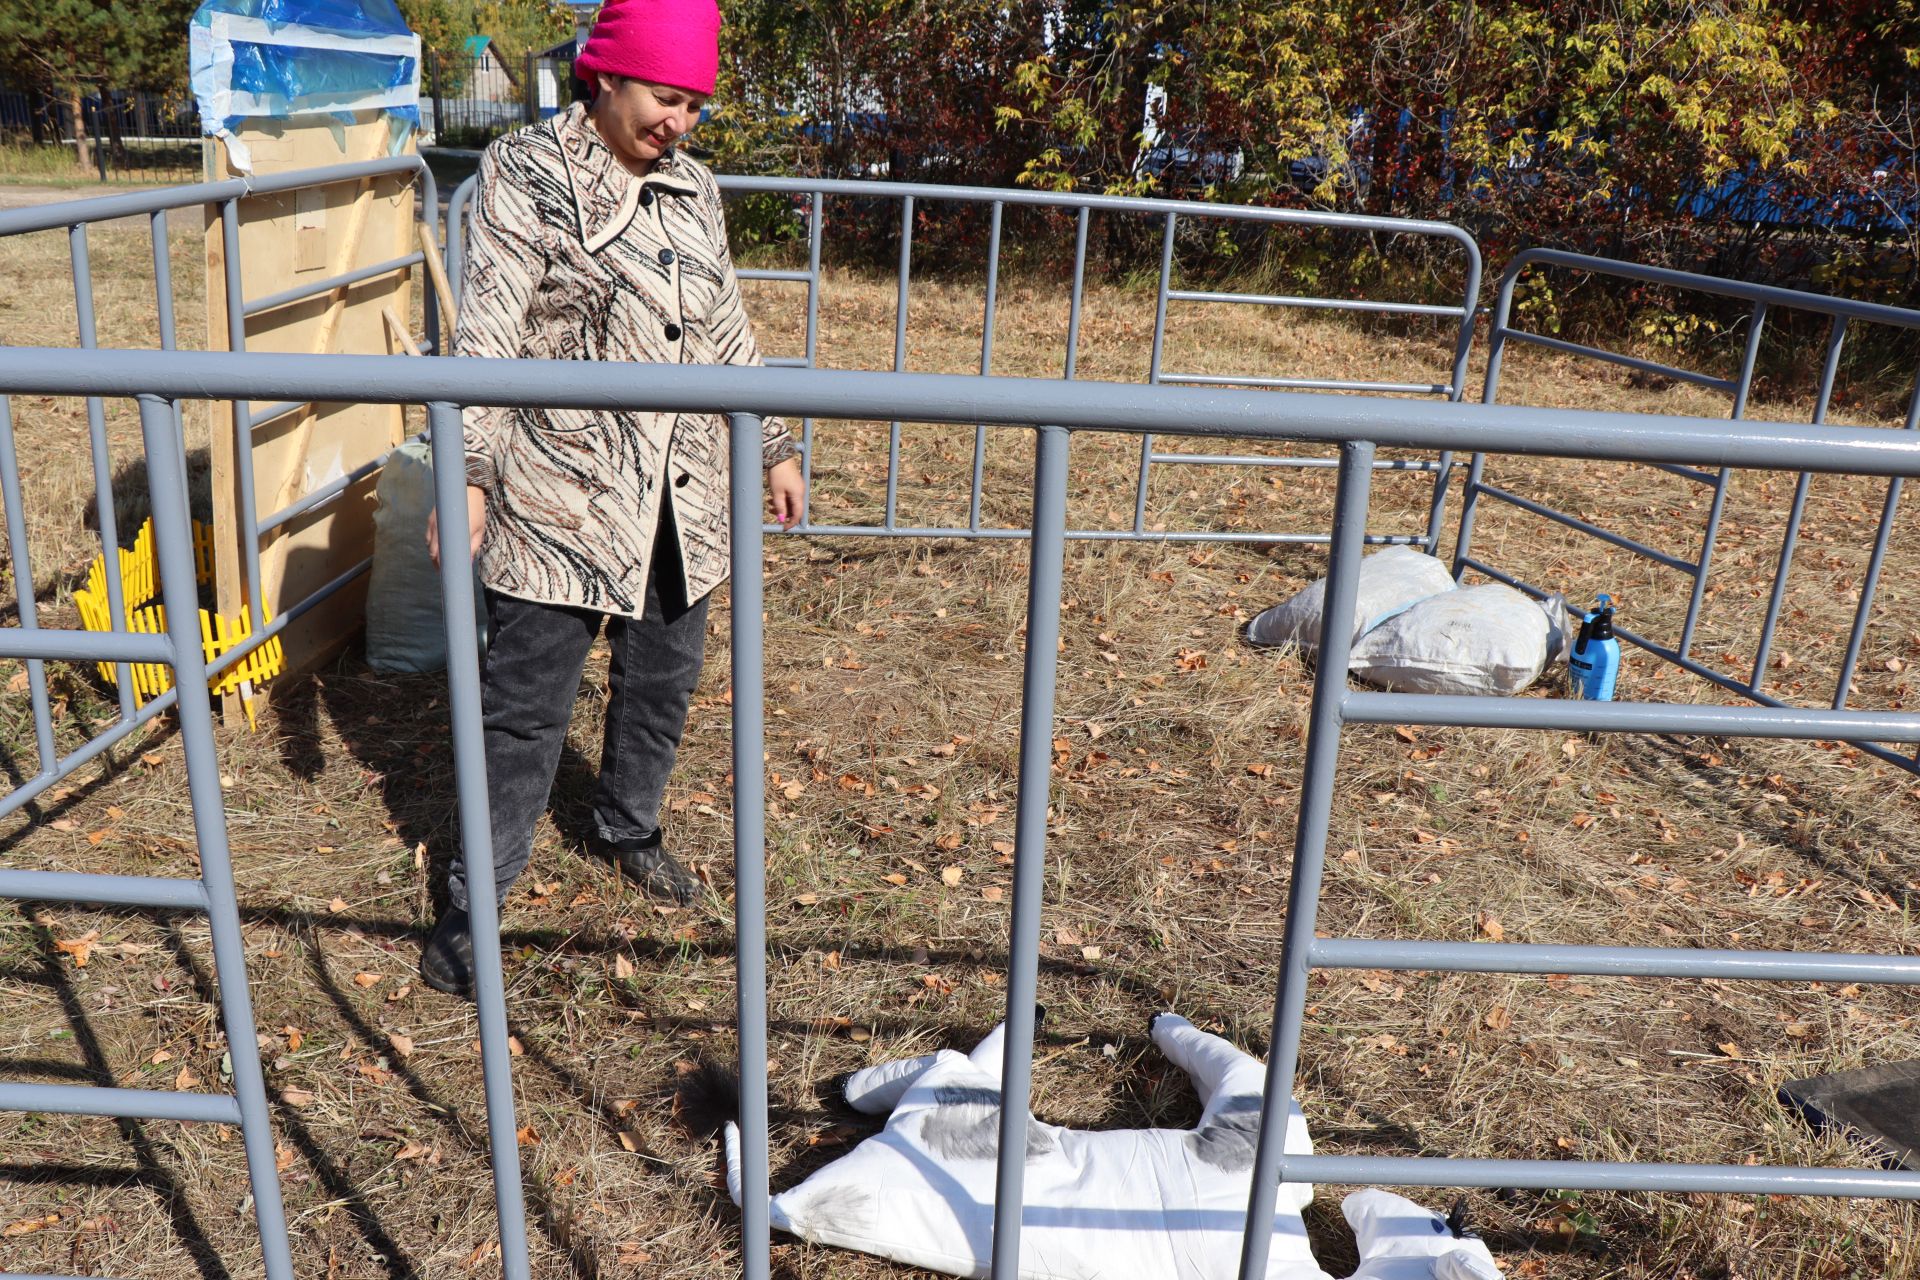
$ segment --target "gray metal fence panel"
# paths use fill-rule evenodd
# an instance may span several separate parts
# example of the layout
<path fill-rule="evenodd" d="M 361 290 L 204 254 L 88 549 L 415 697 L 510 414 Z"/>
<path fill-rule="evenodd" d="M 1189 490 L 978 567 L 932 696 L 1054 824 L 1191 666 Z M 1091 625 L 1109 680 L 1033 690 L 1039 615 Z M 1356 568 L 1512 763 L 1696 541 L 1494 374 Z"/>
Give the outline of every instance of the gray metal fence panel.
<path fill-rule="evenodd" d="M 980 373 L 991 373 L 1004 213 L 1008 206 L 1061 210 L 1075 216 L 1075 242 L 1063 378 L 1075 379 L 1084 296 L 1087 225 L 1093 212 L 1160 219 L 1160 262 L 1147 374 L 1148 384 L 1357 392 L 1462 398 L 1480 291 L 1482 258 L 1472 235 L 1449 224 L 1407 219 L 1172 200 L 858 180 L 800 179 L 719 175 L 720 190 L 731 195 L 772 194 L 807 200 L 807 270 L 741 269 L 740 279 L 804 284 L 807 290 L 804 356 L 769 360 L 771 366 L 813 367 L 816 361 L 821 276 L 821 242 L 828 196 L 900 202 L 891 361 L 894 371 L 906 370 L 915 211 L 922 202 L 983 205 L 990 211 Z M 1456 247 L 1463 261 L 1463 299 L 1459 306 L 1362 299 L 1340 299 L 1173 289 L 1175 239 L 1182 219 L 1330 229 L 1434 239 Z M 1452 320 L 1454 346 L 1445 382 L 1405 382 L 1169 372 L 1162 368 L 1171 302 L 1346 311 Z M 1152 470 L 1165 465 L 1331 468 L 1332 459 L 1166 452 L 1155 449 L 1153 432 L 1141 437 L 1130 523 L 1120 529 L 1068 529 L 1068 539 L 1096 541 L 1181 541 L 1268 544 L 1325 543 L 1324 532 L 1274 530 L 1240 533 L 1148 530 L 1146 516 Z M 888 462 L 879 524 L 827 524 L 814 521 L 809 484 L 800 522 L 787 531 L 805 534 L 973 538 L 1028 537 L 1029 529 L 982 526 L 980 511 L 984 484 L 985 428 L 977 422 L 966 525 L 902 525 L 898 515 L 902 419 L 888 413 Z M 1415 545 L 1437 550 L 1453 463 L 1452 451 L 1442 448 L 1430 459 L 1379 461 L 1379 468 L 1432 475 L 1427 524 L 1421 531 L 1369 535 L 1369 543 Z M 478 175 L 457 186 L 448 210 L 446 258 L 457 298 L 465 263 L 464 231 Z M 814 418 L 802 419 L 803 473 L 812 480 Z"/>
<path fill-rule="evenodd" d="M 1516 342 L 1688 382 L 1732 395 L 1731 420 L 1746 418 L 1763 330 L 1772 311 L 1786 309 L 1828 316 L 1829 326 L 1810 424 L 1818 427 L 1827 420 L 1848 328 L 1859 322 L 1920 331 L 1920 311 L 1688 273 L 1555 250 L 1533 249 L 1518 255 L 1504 270 L 1489 329 L 1489 355 L 1482 399 L 1489 404 L 1497 399 L 1506 349 Z M 1727 379 L 1519 329 L 1512 320 L 1514 289 L 1525 272 L 1537 268 L 1564 270 L 1655 285 L 1752 303 L 1736 376 Z M 1726 503 L 1730 472 L 1725 466 L 1711 472 L 1669 467 L 1678 475 L 1713 487 L 1695 560 L 1660 550 L 1485 480 L 1485 454 L 1474 455 L 1465 482 L 1455 556 L 1455 575 L 1471 570 L 1539 596 L 1542 589 L 1474 556 L 1472 547 L 1480 502 L 1488 498 L 1567 527 L 1690 577 L 1686 615 L 1678 640 L 1670 645 L 1624 628 L 1615 628 L 1622 639 L 1713 684 L 1768 707 L 1787 705 L 1764 687 L 1806 509 L 1812 475 L 1803 471 L 1797 476 L 1749 673 L 1743 678 L 1728 676 L 1695 659 L 1693 652 Z M 1847 645 L 1829 705 L 1837 710 L 1845 707 L 1867 629 L 1903 484 L 1897 476 L 1889 480 L 1866 571 L 1856 599 Z M 1869 739 L 1848 736 L 1844 740 L 1883 761 L 1920 773 L 1920 760 Z M 1920 430 L 1920 384 L 1916 384 L 1904 429 Z"/>
<path fill-rule="evenodd" d="M 453 429 L 457 403 L 728 413 L 735 467 L 734 750 L 741 1070 L 747 1084 L 744 1268 L 752 1278 L 768 1274 L 765 1095 L 764 712 L 758 419 L 772 412 L 874 419 L 893 409 L 927 421 L 1040 427 L 1035 479 L 1035 541 L 1022 721 L 1004 1115 L 1022 1116 L 1032 1052 L 1032 1002 L 1052 736 L 1052 620 L 1058 623 L 1065 445 L 1071 431 L 1198 434 L 1292 441 L 1339 445 L 1342 464 L 1332 538 L 1328 617 L 1346 616 L 1355 598 L 1375 449 L 1449 444 L 1475 451 L 1727 468 L 1745 467 L 1902 478 L 1920 475 L 1920 436 L 1899 432 L 1751 422 L 1712 434 L 1716 420 L 1184 388 L 882 373 L 587 365 L 574 362 L 0 350 L 0 392 L 141 394 L 150 450 L 171 448 L 169 397 L 311 398 L 351 385 L 368 402 L 429 403 L 438 426 L 440 512 L 449 533 L 443 564 L 457 705 L 478 695 L 464 539 L 457 537 L 465 503 Z M 1462 1186 L 1743 1192 L 1920 1198 L 1920 1174 L 1895 1171 L 1609 1162 L 1284 1155 L 1280 1140 L 1298 1058 L 1306 985 L 1314 968 L 1389 967 L 1512 973 L 1567 972 L 1793 980 L 1835 976 L 1909 984 L 1920 981 L 1920 957 L 1324 938 L 1313 932 L 1342 734 L 1347 723 L 1493 724 L 1531 730 L 1656 731 L 1768 735 L 1869 731 L 1887 740 L 1920 741 L 1920 714 L 1351 693 L 1343 674 L 1344 627 L 1329 634 L 1315 680 L 1273 1039 L 1241 1275 L 1260 1276 L 1276 1187 L 1282 1179 Z M 1018 1255 L 1018 1201 L 1024 1146 L 1017 1125 L 1003 1141 L 994 1274 L 1013 1276 Z M 463 817 L 471 833 L 481 783 L 476 706 L 455 716 Z M 504 1244 L 517 1228 L 516 1155 L 497 1137 L 511 1102 L 490 1084 Z M 476 952 L 497 969 L 497 918 L 475 910 Z M 63 650 L 18 628 L 0 639 L 0 652 Z"/>

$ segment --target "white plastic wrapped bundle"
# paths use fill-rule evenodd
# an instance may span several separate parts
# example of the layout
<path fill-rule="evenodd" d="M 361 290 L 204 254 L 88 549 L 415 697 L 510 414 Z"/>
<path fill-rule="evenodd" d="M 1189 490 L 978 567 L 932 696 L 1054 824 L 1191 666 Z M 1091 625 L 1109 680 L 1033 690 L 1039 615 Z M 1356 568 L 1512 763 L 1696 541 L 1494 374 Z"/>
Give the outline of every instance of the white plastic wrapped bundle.
<path fill-rule="evenodd" d="M 1508 696 L 1524 690 L 1538 677 L 1546 662 L 1552 623 L 1546 610 L 1521 593 L 1502 584 L 1486 584 L 1452 591 L 1424 600 L 1364 635 L 1352 650 L 1348 671 L 1366 682 L 1392 691 L 1436 694 Z"/>
<path fill-rule="evenodd" d="M 1455 584 L 1443 561 L 1409 547 L 1391 547 L 1367 556 L 1361 561 L 1351 637 L 1355 640 L 1423 600 L 1454 589 Z M 1247 640 L 1259 646 L 1293 645 L 1310 655 L 1319 648 L 1326 581 L 1322 579 L 1301 590 L 1288 600 L 1261 613 L 1248 625 Z"/>

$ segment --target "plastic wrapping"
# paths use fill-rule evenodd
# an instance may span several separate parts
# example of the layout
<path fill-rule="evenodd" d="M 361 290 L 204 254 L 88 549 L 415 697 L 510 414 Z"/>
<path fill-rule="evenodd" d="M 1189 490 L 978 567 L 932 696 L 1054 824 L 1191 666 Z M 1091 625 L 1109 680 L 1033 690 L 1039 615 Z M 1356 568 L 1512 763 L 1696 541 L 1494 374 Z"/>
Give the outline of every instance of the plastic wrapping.
<path fill-rule="evenodd" d="M 190 75 L 204 130 L 225 140 L 235 168 L 250 173 L 252 160 L 233 132 L 239 121 L 321 115 L 344 117 L 363 110 L 383 110 L 394 125 L 393 151 L 399 151 L 407 132 L 418 127 L 420 39 L 407 27 L 393 0 L 204 0 L 190 24 Z"/>

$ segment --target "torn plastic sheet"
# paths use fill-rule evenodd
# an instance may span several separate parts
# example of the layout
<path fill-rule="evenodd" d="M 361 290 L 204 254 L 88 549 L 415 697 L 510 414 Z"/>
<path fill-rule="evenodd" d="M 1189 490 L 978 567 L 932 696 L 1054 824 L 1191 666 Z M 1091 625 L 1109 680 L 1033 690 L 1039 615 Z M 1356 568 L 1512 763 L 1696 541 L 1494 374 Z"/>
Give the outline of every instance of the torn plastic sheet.
<path fill-rule="evenodd" d="M 240 121 L 324 115 L 347 121 L 356 111 L 382 110 L 393 126 L 390 153 L 399 152 L 409 131 L 418 127 L 420 38 L 407 28 L 392 0 L 205 0 L 189 25 L 191 82 L 205 131 L 226 141 L 233 166 L 245 174 L 252 171 L 251 155 L 233 133 Z"/>

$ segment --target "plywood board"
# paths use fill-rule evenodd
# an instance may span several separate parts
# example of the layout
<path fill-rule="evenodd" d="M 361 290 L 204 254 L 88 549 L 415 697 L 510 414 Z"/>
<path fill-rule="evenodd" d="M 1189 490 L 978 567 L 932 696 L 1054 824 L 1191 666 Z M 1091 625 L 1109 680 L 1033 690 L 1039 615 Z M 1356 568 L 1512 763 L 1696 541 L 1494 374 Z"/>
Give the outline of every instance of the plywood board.
<path fill-rule="evenodd" d="M 243 198 L 239 203 L 239 244 L 244 297 L 253 300 L 414 252 L 414 185 L 410 174 L 364 183 L 338 183 L 313 190 Z M 375 459 L 404 437 L 404 410 L 396 405 L 317 404 L 259 426 L 249 444 L 256 520 L 264 520 L 312 491 Z M 246 349 L 258 352 L 391 354 L 398 350 L 382 313 L 411 316 L 411 270 L 402 270 L 248 317 Z M 374 475 L 357 482 L 339 498 L 260 538 L 263 605 L 276 617 L 371 556 Z M 236 131 L 253 155 L 256 176 L 371 159 L 389 154 L 389 123 L 375 112 L 358 113 L 354 123 L 263 121 Z M 238 615 L 247 610 L 238 448 L 231 405 L 219 405 L 212 421 L 217 596 L 220 612 Z M 363 625 L 364 577 L 291 624 L 283 635 L 289 675 L 312 669 L 333 657 Z M 210 208 L 206 224 L 209 349 L 229 348 L 220 211 Z M 210 177 L 230 176 L 223 143 L 211 142 Z"/>

